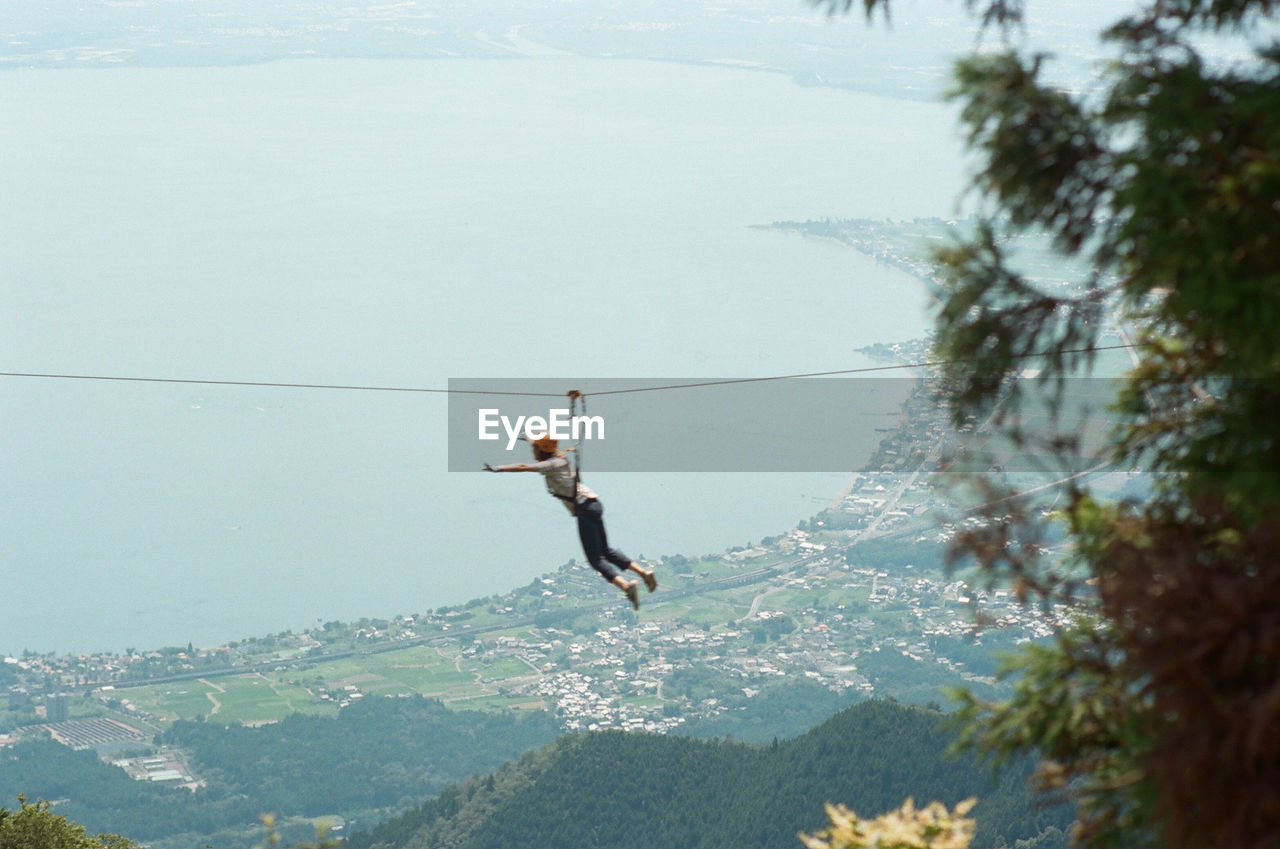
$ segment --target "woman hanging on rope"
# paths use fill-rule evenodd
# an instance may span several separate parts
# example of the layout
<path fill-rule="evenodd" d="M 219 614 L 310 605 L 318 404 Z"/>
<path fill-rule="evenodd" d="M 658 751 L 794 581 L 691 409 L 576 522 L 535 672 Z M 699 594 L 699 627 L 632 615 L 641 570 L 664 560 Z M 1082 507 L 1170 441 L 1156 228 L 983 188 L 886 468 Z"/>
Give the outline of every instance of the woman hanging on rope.
<path fill-rule="evenodd" d="M 548 492 L 564 503 L 569 512 L 576 517 L 580 539 L 588 562 L 602 577 L 623 591 L 635 609 L 639 608 L 638 582 L 626 579 L 622 574 L 628 570 L 638 573 L 650 593 L 656 589 L 657 583 L 653 570 L 644 568 L 617 550 L 609 547 L 603 519 L 603 508 L 596 494 L 578 479 L 563 451 L 558 451 L 558 441 L 546 434 L 529 440 L 536 462 L 508 464 L 495 467 L 485 463 L 485 470 L 493 472 L 538 472 L 542 474 Z"/>

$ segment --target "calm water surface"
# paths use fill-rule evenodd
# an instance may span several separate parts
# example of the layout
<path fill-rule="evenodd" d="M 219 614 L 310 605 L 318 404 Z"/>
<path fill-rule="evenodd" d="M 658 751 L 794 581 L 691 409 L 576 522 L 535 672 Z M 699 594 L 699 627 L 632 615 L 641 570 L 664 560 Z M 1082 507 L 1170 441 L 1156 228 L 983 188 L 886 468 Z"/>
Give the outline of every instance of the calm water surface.
<path fill-rule="evenodd" d="M 733 377 L 866 366 L 856 347 L 919 337 L 929 325 L 926 297 L 915 281 L 838 246 L 752 227 L 788 218 L 949 216 L 963 175 L 950 115 L 943 107 L 795 86 L 780 75 L 619 60 L 421 61 L 303 61 L 234 68 L 13 71 L 0 77 L 0 371 L 443 388 L 449 377 Z M 204 645 L 326 621 L 413 613 L 520 586 L 579 554 L 573 525 L 535 477 L 447 474 L 444 397 L 432 395 L 0 378 L 0 582 L 0 653 Z M 632 555 L 703 554 L 787 530 L 841 490 L 845 476 L 589 474 L 605 502 L 612 539 Z"/>

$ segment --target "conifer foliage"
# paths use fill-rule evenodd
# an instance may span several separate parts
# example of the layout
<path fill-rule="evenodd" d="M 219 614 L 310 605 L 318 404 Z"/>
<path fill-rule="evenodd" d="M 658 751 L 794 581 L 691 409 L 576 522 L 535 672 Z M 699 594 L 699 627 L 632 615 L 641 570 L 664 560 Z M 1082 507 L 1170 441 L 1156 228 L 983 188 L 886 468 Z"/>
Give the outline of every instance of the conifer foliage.
<path fill-rule="evenodd" d="M 1082 614 L 1051 648 L 1026 651 L 1015 667 L 1025 681 L 1009 703 L 969 703 L 973 744 L 998 753 L 1037 751 L 1050 758 L 1041 780 L 1080 801 L 1078 839 L 1090 846 L 1249 849 L 1280 846 L 1280 574 L 1280 206 L 1280 6 L 1273 0 L 1168 0 L 1115 4 L 1117 19 L 1101 35 L 1100 49 L 1109 60 L 1091 83 L 1069 90 L 1053 81 L 1054 58 L 1023 46 L 1024 0 L 969 0 L 988 48 L 957 63 L 953 93 L 978 164 L 973 186 L 988 210 L 981 228 L 938 253 L 946 280 L 937 322 L 939 358 L 947 361 L 948 399 L 960 424 L 994 411 L 1013 439 L 1027 439 L 996 405 L 1011 394 L 1032 393 L 1060 402 L 1067 377 L 1085 372 L 1105 326 L 1116 321 L 1135 339 L 1138 360 L 1116 398 L 1119 429 L 1111 445 L 1116 465 L 1152 474 L 1152 496 L 1141 502 L 1107 503 L 1079 485 L 1071 489 L 1064 515 L 1077 556 L 1067 562 L 1047 561 L 1033 542 L 1044 521 L 1012 492 L 989 484 L 987 524 L 960 538 L 956 554 L 973 556 L 993 580 L 1011 580 L 1027 602 L 1069 602 Z M 1020 271 L 1003 249 L 1005 237 L 1027 231 L 1047 232 L 1060 253 L 1092 269 L 1068 291 L 1048 290 Z M 889 9 L 892 0 L 860 0 L 869 18 Z M 1041 370 L 1036 385 L 1016 378 L 1027 367 Z M 830 0 L 831 11 L 851 10 L 855 0 Z M 1070 452 L 1070 433 L 1050 442 Z"/>
<path fill-rule="evenodd" d="M 114 835 L 90 836 L 83 827 L 51 811 L 49 802 L 28 803 L 25 798 L 19 797 L 19 810 L 12 811 L 0 806 L 0 849 L 138 849 L 137 845 L 125 838 Z"/>
<path fill-rule="evenodd" d="M 824 826 L 822 801 L 839 801 L 865 811 L 896 810 L 906 797 L 937 799 L 953 806 L 972 796 L 981 800 L 973 812 L 978 846 L 1009 846 L 1070 825 L 1070 810 L 1036 806 L 1026 785 L 1031 765 L 1019 761 L 994 780 L 989 769 L 968 757 L 950 758 L 945 754 L 955 738 L 941 713 L 879 700 L 857 704 L 796 739 L 760 745 L 616 732 L 568 736 L 536 753 L 529 753 L 485 778 L 454 787 L 412 813 L 348 841 L 348 849 L 480 849 L 499 845 L 511 849 L 604 849 L 742 849 L 802 849 L 797 834 Z"/>

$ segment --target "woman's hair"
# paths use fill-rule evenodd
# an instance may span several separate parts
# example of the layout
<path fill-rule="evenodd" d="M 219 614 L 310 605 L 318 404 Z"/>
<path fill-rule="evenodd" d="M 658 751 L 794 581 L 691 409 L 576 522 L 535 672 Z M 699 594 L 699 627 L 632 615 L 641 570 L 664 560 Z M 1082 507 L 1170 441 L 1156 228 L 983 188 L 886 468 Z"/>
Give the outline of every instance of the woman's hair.
<path fill-rule="evenodd" d="M 558 447 L 558 440 L 546 433 L 531 436 L 527 439 L 531 445 L 549 454 L 556 454 Z"/>
<path fill-rule="evenodd" d="M 538 461 L 549 459 L 556 456 L 562 456 L 563 452 L 559 451 L 558 439 L 552 438 L 549 434 L 544 433 L 532 437 L 527 440 L 533 450 L 535 457 Z"/>

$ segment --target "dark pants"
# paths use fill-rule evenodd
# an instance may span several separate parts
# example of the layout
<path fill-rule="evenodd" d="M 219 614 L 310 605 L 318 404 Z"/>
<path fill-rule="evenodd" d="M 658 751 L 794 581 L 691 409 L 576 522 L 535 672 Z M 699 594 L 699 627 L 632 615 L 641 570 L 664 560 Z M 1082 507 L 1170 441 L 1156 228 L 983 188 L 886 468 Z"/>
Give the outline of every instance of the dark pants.
<path fill-rule="evenodd" d="M 603 519 L 603 508 L 599 500 L 593 499 L 578 505 L 576 513 L 579 535 L 588 563 L 606 580 L 611 582 L 629 566 L 631 559 L 617 550 L 609 547 Z"/>

